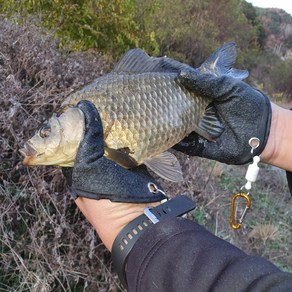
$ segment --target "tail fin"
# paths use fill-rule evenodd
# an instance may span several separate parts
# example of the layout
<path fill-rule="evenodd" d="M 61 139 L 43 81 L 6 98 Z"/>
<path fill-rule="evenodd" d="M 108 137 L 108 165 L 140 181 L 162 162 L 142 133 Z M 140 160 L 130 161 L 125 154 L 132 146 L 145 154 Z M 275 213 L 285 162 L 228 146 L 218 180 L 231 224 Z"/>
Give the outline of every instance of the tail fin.
<path fill-rule="evenodd" d="M 241 80 L 247 78 L 249 74 L 247 70 L 241 70 L 232 68 L 236 60 L 237 55 L 235 42 L 228 42 L 223 45 L 207 58 L 207 60 L 197 69 L 202 73 L 209 73 L 213 74 L 217 76 L 227 75 Z"/>

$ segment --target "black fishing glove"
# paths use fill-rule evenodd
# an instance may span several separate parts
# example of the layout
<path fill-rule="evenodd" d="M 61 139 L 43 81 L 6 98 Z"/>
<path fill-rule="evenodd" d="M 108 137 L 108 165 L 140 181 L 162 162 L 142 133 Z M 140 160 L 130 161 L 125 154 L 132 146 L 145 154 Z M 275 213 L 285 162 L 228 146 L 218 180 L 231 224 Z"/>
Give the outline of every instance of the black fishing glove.
<path fill-rule="evenodd" d="M 192 156 L 199 156 L 215 160 L 229 164 L 243 164 L 251 161 L 251 147 L 249 144 L 249 140 L 254 137 L 258 138 L 260 141 L 258 148 L 254 150 L 254 155 L 260 155 L 265 147 L 268 139 L 271 121 L 271 105 L 269 100 L 264 94 L 245 83 L 236 79 L 227 76 L 219 77 L 209 74 L 194 74 L 194 72 L 181 72 L 178 78 L 181 83 L 186 87 L 196 92 L 200 95 L 214 100 L 210 106 L 214 107 L 225 129 L 221 135 L 214 141 L 208 141 L 194 132 L 172 148 Z"/>
<path fill-rule="evenodd" d="M 85 132 L 84 137 L 80 144 L 77 154 L 75 164 L 73 169 L 64 168 L 63 172 L 71 189 L 72 194 L 75 198 L 79 197 L 85 197 L 93 199 L 109 199 L 116 202 L 129 202 L 133 203 L 154 202 L 159 201 L 165 198 L 160 186 L 150 175 L 147 171 L 145 167 L 138 167 L 133 170 L 127 170 L 117 164 L 111 160 L 107 159 L 104 155 L 104 140 L 102 124 L 99 114 L 94 105 L 88 101 L 80 101 L 77 106 L 84 114 L 85 120 Z"/>

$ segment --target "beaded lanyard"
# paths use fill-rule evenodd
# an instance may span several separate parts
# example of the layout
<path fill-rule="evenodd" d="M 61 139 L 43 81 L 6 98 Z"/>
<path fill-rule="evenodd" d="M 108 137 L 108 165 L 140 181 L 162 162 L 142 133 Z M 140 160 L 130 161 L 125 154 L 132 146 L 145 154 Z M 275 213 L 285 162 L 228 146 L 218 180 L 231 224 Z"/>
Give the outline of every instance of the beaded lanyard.
<path fill-rule="evenodd" d="M 245 218 L 247 213 L 251 206 L 250 191 L 252 187 L 252 183 L 256 182 L 259 170 L 258 164 L 260 161 L 260 157 L 256 155 L 253 153 L 255 149 L 259 146 L 260 142 L 259 138 L 254 137 L 249 140 L 249 144 L 251 147 L 251 154 L 253 161 L 253 163 L 249 165 L 245 175 L 246 183 L 240 189 L 240 191 L 233 195 L 231 203 L 230 224 L 233 229 L 237 229 L 241 228 L 241 226 Z M 246 201 L 246 206 L 241 215 L 239 219 L 240 220 L 236 220 L 235 215 L 235 210 L 236 200 L 239 198 L 244 198 Z"/>

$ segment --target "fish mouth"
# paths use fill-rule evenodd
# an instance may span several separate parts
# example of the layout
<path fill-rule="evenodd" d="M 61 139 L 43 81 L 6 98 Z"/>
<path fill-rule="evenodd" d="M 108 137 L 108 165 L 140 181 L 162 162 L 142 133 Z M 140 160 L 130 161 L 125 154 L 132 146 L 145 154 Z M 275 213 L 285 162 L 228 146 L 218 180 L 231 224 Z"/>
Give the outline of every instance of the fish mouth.
<path fill-rule="evenodd" d="M 30 165 L 32 164 L 31 160 L 36 156 L 37 152 L 33 147 L 34 146 L 30 145 L 27 141 L 27 143 L 25 143 L 23 148 L 19 149 L 19 151 L 24 157 L 23 164 L 26 165 Z"/>

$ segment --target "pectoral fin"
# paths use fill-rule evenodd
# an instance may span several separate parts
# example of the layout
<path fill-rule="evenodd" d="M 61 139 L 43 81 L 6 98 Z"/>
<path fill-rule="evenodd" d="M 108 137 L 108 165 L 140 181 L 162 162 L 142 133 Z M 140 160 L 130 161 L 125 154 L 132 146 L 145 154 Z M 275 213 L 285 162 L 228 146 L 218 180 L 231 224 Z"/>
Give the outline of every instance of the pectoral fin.
<path fill-rule="evenodd" d="M 199 124 L 199 126 L 196 130 L 197 133 L 202 136 L 208 140 L 213 140 L 219 137 L 225 129 L 218 116 L 215 108 L 211 105 L 209 105 L 205 111 L 205 112 Z"/>
<path fill-rule="evenodd" d="M 148 159 L 144 161 L 145 165 L 154 172 L 161 177 L 167 180 L 175 182 L 178 182 L 183 180 L 182 172 L 180 164 L 176 157 L 171 153 L 169 152 L 164 152 L 154 157 Z"/>
<path fill-rule="evenodd" d="M 132 158 L 129 155 L 129 149 L 127 148 L 117 149 L 113 149 L 106 146 L 104 147 L 105 151 L 105 156 L 109 159 L 113 160 L 114 161 L 120 165 L 126 168 L 132 168 L 137 166 L 138 165 L 136 161 Z"/>

